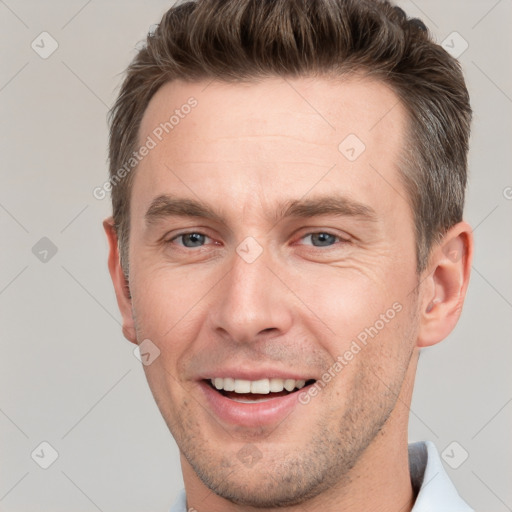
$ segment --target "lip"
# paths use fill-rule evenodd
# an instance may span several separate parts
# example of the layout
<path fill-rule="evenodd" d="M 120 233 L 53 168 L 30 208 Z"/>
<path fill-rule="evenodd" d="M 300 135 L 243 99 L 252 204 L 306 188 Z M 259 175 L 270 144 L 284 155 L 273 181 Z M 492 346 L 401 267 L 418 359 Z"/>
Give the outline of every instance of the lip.
<path fill-rule="evenodd" d="M 254 403 L 242 403 L 231 400 L 212 388 L 206 380 L 200 380 L 199 386 L 205 397 L 209 408 L 223 423 L 245 427 L 257 427 L 278 424 L 291 414 L 299 404 L 298 398 L 301 392 L 308 390 L 311 385 L 306 386 L 300 390 L 284 396 L 272 398 L 264 402 Z M 246 380 L 258 380 L 254 378 Z"/>

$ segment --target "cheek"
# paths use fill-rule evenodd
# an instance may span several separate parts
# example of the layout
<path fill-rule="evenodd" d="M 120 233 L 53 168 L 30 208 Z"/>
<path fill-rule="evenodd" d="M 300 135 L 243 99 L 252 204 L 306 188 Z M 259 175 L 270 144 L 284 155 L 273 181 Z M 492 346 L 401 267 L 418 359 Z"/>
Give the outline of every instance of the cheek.
<path fill-rule="evenodd" d="M 310 316 L 322 322 L 328 334 L 334 335 L 337 340 L 346 342 L 354 338 L 366 328 L 370 327 L 392 308 L 399 294 L 393 291 L 393 287 L 386 283 L 384 278 L 355 270 L 351 268 L 335 268 L 331 267 L 313 276 L 313 272 L 301 274 L 308 275 L 307 280 L 298 276 L 294 281 L 296 285 L 295 292 L 311 312 Z M 388 316 L 393 315 L 393 310 Z"/>
<path fill-rule="evenodd" d="M 200 332 L 209 309 L 210 292 L 220 278 L 210 275 L 212 270 L 176 268 L 171 269 L 166 265 L 138 266 L 133 270 L 134 284 L 132 293 L 138 340 L 148 339 L 156 345 L 159 355 L 155 361 L 144 368 L 148 382 L 156 400 L 171 404 L 179 403 L 182 390 L 181 385 L 177 384 L 183 374 L 183 370 L 190 355 L 197 351 L 201 336 Z"/>
<path fill-rule="evenodd" d="M 309 323 L 309 331 L 318 334 L 323 331 L 325 336 L 316 336 L 317 340 L 329 354 L 333 363 L 325 370 L 337 375 L 335 388 L 341 395 L 336 399 L 341 407 L 346 399 L 343 389 L 352 389 L 359 378 L 366 373 L 373 386 L 380 387 L 379 380 L 375 380 L 375 374 L 379 375 L 385 382 L 394 382 L 396 375 L 401 374 L 406 365 L 413 344 L 414 332 L 414 298 L 409 292 L 412 286 L 411 277 L 401 276 L 388 270 L 377 275 L 351 269 L 332 269 L 329 273 L 322 275 L 318 274 L 315 279 L 300 284 L 297 294 L 315 315 L 308 314 L 308 318 L 314 319 Z M 386 392 L 385 387 L 379 391 Z"/>
<path fill-rule="evenodd" d="M 217 280 L 210 269 L 200 269 L 196 267 L 171 268 L 167 265 L 161 264 L 151 265 L 138 263 L 133 266 L 133 286 L 130 284 L 132 290 L 133 304 L 139 329 L 147 337 L 153 336 L 157 339 L 162 339 L 171 335 L 177 326 L 187 321 L 189 317 L 201 309 L 201 305 L 205 300 Z"/>

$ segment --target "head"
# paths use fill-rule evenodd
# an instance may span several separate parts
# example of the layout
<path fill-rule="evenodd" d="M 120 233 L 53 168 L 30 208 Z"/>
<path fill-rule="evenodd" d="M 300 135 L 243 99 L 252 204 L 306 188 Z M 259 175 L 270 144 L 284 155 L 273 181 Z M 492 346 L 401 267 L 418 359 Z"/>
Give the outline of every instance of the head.
<path fill-rule="evenodd" d="M 123 333 L 133 343 L 149 342 L 159 356 L 144 368 L 154 397 L 181 450 L 183 468 L 228 501 L 257 506 L 278 506 L 306 500 L 346 480 L 374 454 L 406 436 L 407 415 L 402 405 L 410 401 L 418 349 L 442 341 L 457 323 L 467 286 L 472 248 L 471 229 L 462 221 L 471 108 L 459 64 L 432 40 L 423 24 L 387 2 L 364 0 L 277 1 L 243 0 L 232 2 L 208 0 L 182 3 L 168 11 L 131 64 L 111 116 L 110 159 L 113 217 L 104 221 L 111 248 L 109 265 L 123 319 Z M 228 405 L 230 378 L 258 381 L 264 395 L 267 377 L 307 382 L 301 390 L 276 399 L 277 412 L 262 404 Z M 215 379 L 229 390 L 215 392 L 208 382 Z"/>

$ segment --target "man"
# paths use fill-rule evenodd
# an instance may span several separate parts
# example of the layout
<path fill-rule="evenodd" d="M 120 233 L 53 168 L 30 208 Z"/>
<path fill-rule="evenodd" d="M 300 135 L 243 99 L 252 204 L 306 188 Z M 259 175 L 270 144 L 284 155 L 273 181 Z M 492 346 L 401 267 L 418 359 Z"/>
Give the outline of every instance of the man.
<path fill-rule="evenodd" d="M 111 116 L 110 164 L 113 216 L 103 222 L 110 246 L 109 267 L 122 317 L 124 337 L 141 347 L 147 380 L 160 410 L 180 450 L 185 490 L 172 510 L 205 512 L 254 510 L 319 511 L 470 511 L 449 482 L 432 443 L 407 444 L 408 416 L 419 350 L 444 340 L 458 321 L 469 280 L 473 244 L 471 227 L 462 220 L 471 111 L 460 65 L 430 38 L 425 26 L 388 3 L 374 0 L 200 0 L 171 7 L 131 64 Z"/>

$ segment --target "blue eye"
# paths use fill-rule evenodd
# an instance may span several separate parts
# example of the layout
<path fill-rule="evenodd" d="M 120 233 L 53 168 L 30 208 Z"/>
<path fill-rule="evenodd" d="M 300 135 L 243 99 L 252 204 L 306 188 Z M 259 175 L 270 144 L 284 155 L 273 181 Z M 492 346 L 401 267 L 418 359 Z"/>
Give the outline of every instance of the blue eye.
<path fill-rule="evenodd" d="M 307 235 L 303 238 L 304 240 L 309 238 L 311 241 L 311 245 L 318 247 L 327 247 L 332 245 L 336 243 L 336 242 L 341 239 L 337 236 L 324 232 L 317 233 L 312 233 Z"/>
<path fill-rule="evenodd" d="M 201 247 L 206 242 L 207 236 L 203 234 L 194 232 L 192 233 L 186 233 L 179 235 L 171 240 L 173 241 L 177 240 L 181 240 L 181 245 L 185 247 L 190 248 Z"/>

